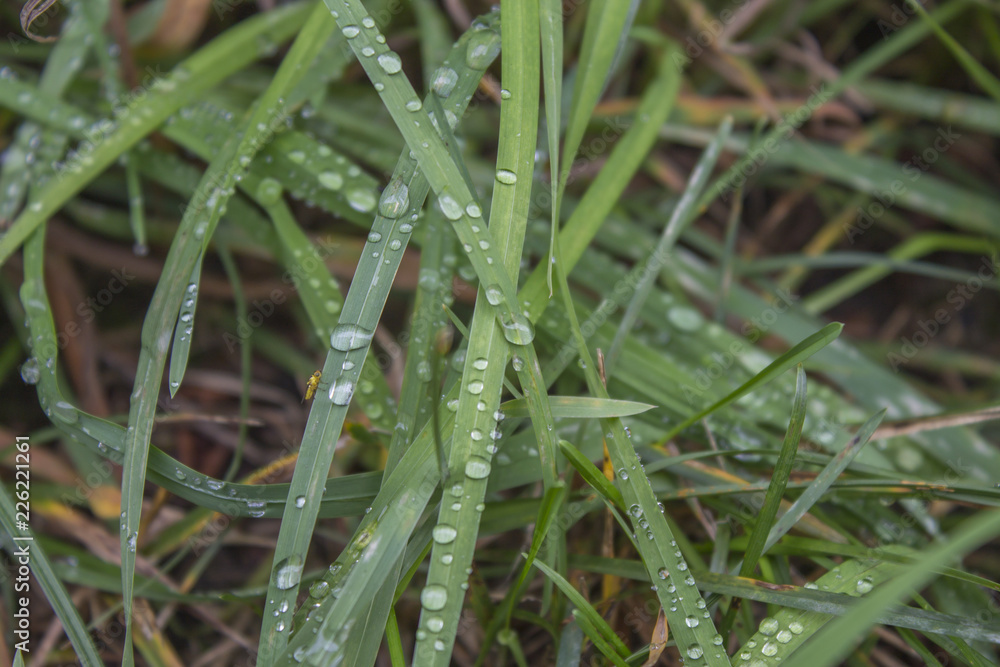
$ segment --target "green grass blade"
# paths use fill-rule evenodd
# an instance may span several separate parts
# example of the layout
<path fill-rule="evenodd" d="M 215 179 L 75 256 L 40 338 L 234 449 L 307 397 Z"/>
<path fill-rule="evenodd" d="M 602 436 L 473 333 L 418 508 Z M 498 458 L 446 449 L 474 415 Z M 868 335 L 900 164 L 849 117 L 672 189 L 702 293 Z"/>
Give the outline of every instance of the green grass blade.
<path fill-rule="evenodd" d="M 681 77 L 673 63 L 672 54 L 680 52 L 675 45 L 669 45 L 659 57 L 656 77 L 647 88 L 633 117 L 633 122 L 618 142 L 598 176 L 587 190 L 561 231 L 559 240 L 560 266 L 568 274 L 577 263 L 625 189 L 656 140 L 659 130 L 671 112 L 679 89 Z M 546 279 L 547 267 L 537 267 L 521 289 L 521 296 L 532 321 L 537 321 L 548 304 Z"/>
<path fill-rule="evenodd" d="M 853 609 L 851 613 L 835 620 L 814 636 L 807 645 L 793 654 L 785 664 L 794 667 L 804 666 L 819 667 L 837 664 L 852 651 L 857 640 L 865 634 L 877 620 L 878 615 L 901 598 L 921 589 L 933 578 L 935 571 L 954 559 L 963 556 L 985 542 L 1000 534 L 1000 511 L 985 511 L 964 522 L 943 542 L 925 550 L 921 560 L 905 568 L 890 581 L 880 586 Z"/>
<path fill-rule="evenodd" d="M 908 0 L 907 5 L 918 13 L 923 20 L 928 23 L 941 41 L 952 54 L 969 76 L 986 92 L 995 100 L 1000 102 L 1000 81 L 971 55 L 968 51 L 947 32 L 935 18 L 930 15 L 919 2 Z"/>
<path fill-rule="evenodd" d="M 607 84 L 614 61 L 626 38 L 637 4 L 628 0 L 601 0 L 590 4 L 577 69 L 562 155 L 562 172 L 559 178 L 560 195 L 565 188 L 573 162 L 581 143 L 591 116 Z"/>
<path fill-rule="evenodd" d="M 189 296 L 181 304 L 172 342 L 168 378 L 168 386 L 171 397 L 175 396 L 183 379 L 189 357 L 198 287 L 200 283 L 201 269 L 204 256 L 202 255 L 196 261 L 187 285 Z"/>
<path fill-rule="evenodd" d="M 560 0 L 540 0 L 539 5 L 543 85 L 550 170 L 550 183 L 551 203 L 549 263 L 547 281 L 550 297 L 552 293 L 552 264 L 558 261 L 558 239 L 561 196 L 559 158 L 560 148 L 559 141 L 561 126 L 561 111 L 563 68 L 563 24 L 562 5 Z"/>
<path fill-rule="evenodd" d="M 643 413 L 656 407 L 650 404 L 614 399 L 601 399 L 583 396 L 578 397 L 570 396 L 550 396 L 549 401 L 553 417 L 584 419 L 631 416 Z M 530 416 L 527 399 L 512 399 L 501 404 L 500 410 L 506 417 L 515 418 L 521 418 Z"/>
<path fill-rule="evenodd" d="M 583 630 L 591 629 L 595 631 L 593 637 L 597 637 L 604 641 L 606 646 L 613 649 L 611 654 L 615 653 L 622 658 L 628 657 L 631 653 L 619 637 L 588 601 L 563 577 L 543 562 L 535 560 L 533 564 L 545 574 L 552 581 L 574 606 L 579 613 L 577 617 L 577 622 L 585 622 L 590 625 Z M 526 558 L 526 554 L 521 554 Z"/>
<path fill-rule="evenodd" d="M 16 512 L 13 500 L 5 487 L 0 486 L 0 525 L 13 540 L 10 549 L 12 561 L 24 565 L 29 564 L 46 598 L 58 617 L 78 656 L 91 664 L 97 665 L 103 663 L 84 624 L 69 594 L 58 577 L 43 547 L 34 541 L 33 532 L 29 529 L 18 529 L 18 521 L 20 512 Z M 25 244 L 25 280 L 22 289 L 26 310 L 47 309 L 48 303 L 44 292 L 42 270 L 42 260 L 44 249 L 44 226 Z M 15 462 L 29 461 L 30 450 L 21 448 L 23 442 L 17 441 L 16 450 L 25 453 L 16 455 Z M 19 495 L 17 500 L 30 500 Z M 26 516 L 26 523 L 30 521 L 30 516 Z"/>
<path fill-rule="evenodd" d="M 496 433 L 496 417 L 509 347 L 495 321 L 491 306 L 496 304 L 495 283 L 480 290 L 468 338 L 467 362 L 464 366 L 449 462 L 448 492 L 438 514 L 426 583 L 421 595 L 422 609 L 418 626 L 425 629 L 414 647 L 414 662 L 429 665 L 448 665 L 463 603 L 468 568 L 472 562 L 495 444 L 484 444 L 485 434 Z M 502 81 L 510 96 L 502 103 L 497 164 L 513 174 L 531 174 L 535 150 L 539 84 L 538 15 L 517 1 L 504 0 L 501 6 L 504 28 L 501 39 L 503 44 Z M 521 178 L 494 188 L 490 211 L 490 230 L 501 243 L 499 248 L 504 274 L 511 286 L 517 278 L 531 188 L 531 179 Z M 525 355 L 519 365 L 517 356 L 513 361 L 520 378 L 538 436 L 543 478 L 547 489 L 555 484 L 555 458 L 551 412 L 548 408 L 547 393 L 538 376 L 540 371 L 530 345 L 518 345 L 515 355 Z"/>
<path fill-rule="evenodd" d="M 792 528 L 826 492 L 832 484 L 853 460 L 872 436 L 886 414 L 886 410 L 882 410 L 867 421 L 850 440 L 843 449 L 818 475 L 792 506 L 774 525 L 769 532 L 764 548 L 764 553 Z"/>
<path fill-rule="evenodd" d="M 839 323 L 831 323 L 802 341 L 776 359 L 759 373 L 735 390 L 715 403 L 683 421 L 671 429 L 663 439 L 669 441 L 686 428 L 697 422 L 706 416 L 734 402 L 742 396 L 767 383 L 828 345 L 838 337 L 844 325 Z"/>
<path fill-rule="evenodd" d="M 704 151 L 689 178 L 687 185 L 682 196 L 674 208 L 658 243 L 651 256 L 646 260 L 642 279 L 636 286 L 605 359 L 605 368 L 609 376 L 619 354 L 626 335 L 633 329 L 641 309 L 647 300 L 655 282 L 668 261 L 673 247 L 683 231 L 695 219 L 697 212 L 695 205 L 709 179 L 720 154 L 721 149 L 732 129 L 732 117 L 727 117 L 721 125 L 714 139 Z"/>
<path fill-rule="evenodd" d="M 625 510 L 624 500 L 621 493 L 594 464 L 569 442 L 560 440 L 560 449 L 563 454 L 589 485 L 600 493 L 603 497 L 623 511 Z"/>
<path fill-rule="evenodd" d="M 425 112 L 422 117 L 427 119 L 418 136 L 429 148 L 434 138 L 434 158 L 426 158 L 430 149 L 417 145 L 413 152 L 417 161 L 405 150 L 381 199 L 363 257 L 377 253 L 373 260 L 360 262 L 331 341 L 332 347 L 323 370 L 330 391 L 316 397 L 303 438 L 301 450 L 288 496 L 302 501 L 286 504 L 275 556 L 275 568 L 267 597 L 279 606 L 293 607 L 299 582 L 277 584 L 280 569 L 301 567 L 310 542 L 334 448 L 364 360 L 404 248 L 430 187 L 435 185 L 421 159 L 440 159 L 451 166 L 451 183 L 466 187 L 439 135 L 435 133 Z M 339 5 L 332 11 L 351 47 L 357 51 L 371 78 L 383 85 L 382 95 L 388 109 L 402 120 L 424 108 L 395 67 L 398 57 L 377 39 L 373 21 L 359 4 L 352 2 L 350 7 Z M 446 108 L 456 119 L 461 117 L 487 62 L 473 58 L 471 68 L 467 52 L 490 31 L 471 31 L 459 41 L 445 65 L 455 76 L 449 79 L 447 89 L 432 86 L 430 94 L 446 100 Z M 262 654 L 272 661 L 283 653 L 290 660 L 283 634 L 277 633 L 273 615 L 264 614 L 264 629 L 270 628 L 262 642 Z M 393 518 L 390 553 L 401 549 L 416 517 L 408 513 Z M 333 606 L 317 626 L 317 635 L 331 632 L 329 623 L 347 613 L 346 604 Z M 351 571 L 350 585 L 379 573 L 384 578 L 387 570 L 363 568 Z M 368 596 L 349 600 L 351 604 L 364 604 L 380 586 L 376 585 Z M 291 653 L 307 645 L 306 638 L 298 635 Z M 375 50 L 377 46 L 388 68 L 381 64 L 367 49 Z M 401 89 L 407 89 L 406 100 L 419 103 L 394 107 L 405 96 Z M 425 502 L 432 488 L 420 489 L 419 497 Z M 415 475 L 417 469 L 411 466 L 403 471 Z M 424 461 L 425 451 L 412 454 Z M 436 174 L 443 178 L 444 173 L 439 165 Z M 502 363 L 493 363 L 502 373 Z M 496 50 L 485 55 L 495 58 Z M 383 495 L 388 490 L 383 481 Z"/>
<path fill-rule="evenodd" d="M 143 100 L 132 109 L 131 117 L 140 121 L 123 123 L 98 143 L 81 146 L 62 167 L 57 178 L 49 181 L 0 239 L 0 264 L 4 263 L 38 225 L 47 219 L 128 149 L 163 123 L 168 117 L 229 75 L 247 65 L 258 56 L 257 49 L 245 46 L 265 32 L 273 40 L 283 40 L 295 32 L 306 19 L 310 7 L 306 4 L 295 4 L 249 19 L 223 35 L 177 66 L 170 75 L 159 80 Z"/>
<path fill-rule="evenodd" d="M 746 577 L 752 574 L 763 551 L 768 534 L 776 517 L 792 468 L 800 440 L 806 413 L 806 375 L 800 363 L 796 369 L 796 383 L 789 425 L 761 508 L 758 514 L 739 572 L 740 576 Z"/>
<path fill-rule="evenodd" d="M 314 10 L 310 21 L 303 28 L 267 90 L 258 101 L 258 107 L 250 114 L 238 144 L 233 140 L 211 163 L 182 219 L 175 243 L 171 247 L 142 328 L 142 347 L 132 396 L 124 450 L 122 493 L 121 545 L 123 593 L 126 620 L 125 663 L 131 663 L 132 655 L 131 645 L 133 580 L 144 485 L 152 431 L 169 336 L 175 325 L 183 298 L 195 298 L 197 287 L 192 291 L 187 281 L 204 251 L 222 214 L 222 209 L 235 190 L 236 183 L 257 152 L 269 139 L 285 115 L 282 98 L 306 72 L 302 63 L 310 63 L 333 28 L 325 12 Z"/>

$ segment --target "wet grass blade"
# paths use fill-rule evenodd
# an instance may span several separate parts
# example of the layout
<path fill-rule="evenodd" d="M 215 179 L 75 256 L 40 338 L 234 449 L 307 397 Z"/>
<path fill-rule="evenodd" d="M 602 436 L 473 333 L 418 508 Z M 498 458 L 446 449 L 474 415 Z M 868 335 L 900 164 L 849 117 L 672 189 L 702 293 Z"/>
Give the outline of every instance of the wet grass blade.
<path fill-rule="evenodd" d="M 856 643 L 877 621 L 878 615 L 902 598 L 922 588 L 933 578 L 935 571 L 954 559 L 963 556 L 982 544 L 1000 534 L 1000 511 L 984 511 L 965 521 L 943 542 L 925 550 L 919 561 L 902 569 L 893 579 L 880 586 L 852 609 L 851 614 L 838 618 L 813 636 L 807 645 L 795 653 L 783 664 L 798 667 L 804 666 L 821 667 L 837 664 L 852 651 Z"/>
<path fill-rule="evenodd" d="M 732 403 L 744 395 L 769 382 L 790 368 L 800 363 L 828 345 L 838 337 L 844 325 L 839 323 L 831 323 L 799 343 L 775 360 L 759 373 L 735 390 L 715 403 L 684 420 L 670 430 L 663 440 L 668 442 L 683 430 L 712 413 Z"/>
<path fill-rule="evenodd" d="M 760 557 L 763 553 L 766 539 L 776 517 L 792 468 L 800 440 L 806 413 L 806 375 L 800 363 L 796 369 L 796 382 L 790 420 L 763 504 L 757 516 L 739 572 L 740 576 L 746 577 L 753 573 Z"/>

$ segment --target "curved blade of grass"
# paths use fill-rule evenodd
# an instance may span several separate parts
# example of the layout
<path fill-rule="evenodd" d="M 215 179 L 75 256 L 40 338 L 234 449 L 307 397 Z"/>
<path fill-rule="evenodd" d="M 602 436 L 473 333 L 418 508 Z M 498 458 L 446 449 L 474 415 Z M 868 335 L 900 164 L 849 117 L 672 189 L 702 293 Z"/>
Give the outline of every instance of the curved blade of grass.
<path fill-rule="evenodd" d="M 0 525 L 13 541 L 10 553 L 12 560 L 24 564 L 30 564 L 31 570 L 40 585 L 45 597 L 54 610 L 74 647 L 77 656 L 91 664 L 98 665 L 102 662 L 87 629 L 68 592 L 59 579 L 45 551 L 40 544 L 35 543 L 33 533 L 29 528 L 19 529 L 14 503 L 6 488 L 0 484 Z M 45 299 L 44 293 L 39 293 L 36 286 L 42 279 L 41 272 L 45 228 L 41 227 L 25 245 L 25 286 L 34 299 Z"/>
<path fill-rule="evenodd" d="M 549 401 L 553 417 L 560 418 L 576 418 L 580 419 L 631 416 L 643 413 L 656 407 L 650 404 L 616 399 L 598 399 L 593 397 L 579 396 L 550 396 Z M 515 418 L 522 418 L 530 416 L 527 399 L 522 398 L 506 401 L 500 405 L 500 410 L 506 417 Z"/>
<path fill-rule="evenodd" d="M 757 516 L 739 572 L 740 576 L 746 577 L 753 573 L 758 560 L 763 553 L 765 542 L 776 516 L 791 472 L 801 435 L 806 413 L 806 376 L 801 363 L 796 368 L 796 384 L 789 424 L 762 506 Z"/>
<path fill-rule="evenodd" d="M 608 656 L 616 654 L 623 659 L 632 654 L 614 631 L 588 601 L 562 576 L 543 562 L 537 560 L 532 563 L 547 576 L 571 602 L 579 613 L 576 617 L 578 622 L 585 622 L 590 625 L 583 630 L 592 629 L 594 633 L 592 637 L 597 637 L 605 642 L 605 646 L 612 649 Z M 526 559 L 528 554 L 522 554 Z"/>
<path fill-rule="evenodd" d="M 238 143 L 235 139 L 212 161 L 182 219 L 175 242 L 171 246 L 142 328 L 142 346 L 136 374 L 135 387 L 130 403 L 129 424 L 124 445 L 122 496 L 121 544 L 124 609 L 127 621 L 124 662 L 132 665 L 132 615 L 133 579 L 146 469 L 159 389 L 171 333 L 176 323 L 182 299 L 196 297 L 197 285 L 193 291 L 187 281 L 212 236 L 226 203 L 235 190 L 236 183 L 256 153 L 268 140 L 285 115 L 283 97 L 305 73 L 305 65 L 311 62 L 331 31 L 332 23 L 318 5 L 296 39 L 271 83 L 250 115 Z"/>
<path fill-rule="evenodd" d="M 725 397 L 675 426 L 664 436 L 663 441 L 668 442 L 685 429 L 710 414 L 730 404 L 751 391 L 769 382 L 790 368 L 810 357 L 836 339 L 843 328 L 842 323 L 831 323 L 802 341 L 776 359 L 759 373 Z"/>
<path fill-rule="evenodd" d="M 730 134 L 733 122 L 731 117 L 727 117 L 720 126 L 714 139 L 703 152 L 691 174 L 683 194 L 674 208 L 657 245 L 652 254 L 645 262 L 644 271 L 622 318 L 610 347 L 605 357 L 606 374 L 610 376 L 626 336 L 633 328 L 641 310 L 663 268 L 667 264 L 671 250 L 682 232 L 695 219 L 697 212 L 695 205 L 710 177 L 719 156 L 722 146 Z"/>
<path fill-rule="evenodd" d="M 947 540 L 924 551 L 921 560 L 904 568 L 891 580 L 880 586 L 852 609 L 851 614 L 840 617 L 815 634 L 803 648 L 795 652 L 784 664 L 796 667 L 807 665 L 811 667 L 821 667 L 837 664 L 852 651 L 856 643 L 877 621 L 878 616 L 901 598 L 921 589 L 934 577 L 935 571 L 954 559 L 963 556 L 1000 533 L 1000 511 L 983 511 L 964 522 L 951 534 Z"/>
<path fill-rule="evenodd" d="M 131 117 L 140 121 L 122 123 L 99 143 L 83 145 L 63 166 L 58 176 L 39 190 L 33 200 L 0 239 L 0 264 L 4 263 L 38 225 L 47 219 L 128 149 L 159 126 L 179 109 L 195 100 L 208 89 L 255 59 L 259 54 L 256 48 L 247 48 L 262 34 L 266 33 L 272 41 L 286 40 L 305 22 L 310 8 L 307 3 L 285 6 L 242 22 L 178 65 L 169 76 L 159 80 L 147 93 L 146 97 L 131 110 Z"/>

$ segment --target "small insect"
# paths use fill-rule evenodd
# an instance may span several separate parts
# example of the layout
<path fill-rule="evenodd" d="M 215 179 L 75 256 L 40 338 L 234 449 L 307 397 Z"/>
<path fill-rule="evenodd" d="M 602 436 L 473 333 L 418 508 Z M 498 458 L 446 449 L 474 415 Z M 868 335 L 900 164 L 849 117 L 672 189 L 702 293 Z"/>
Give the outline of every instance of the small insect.
<path fill-rule="evenodd" d="M 317 389 L 322 376 L 322 371 L 318 370 L 317 369 L 307 381 L 305 395 L 301 402 L 312 399 Z"/>

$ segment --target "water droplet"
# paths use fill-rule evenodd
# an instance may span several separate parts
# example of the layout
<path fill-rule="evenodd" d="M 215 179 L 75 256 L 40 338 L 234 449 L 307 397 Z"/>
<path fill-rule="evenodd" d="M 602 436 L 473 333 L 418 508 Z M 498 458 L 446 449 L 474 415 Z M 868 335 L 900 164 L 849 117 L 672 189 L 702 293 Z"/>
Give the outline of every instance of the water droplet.
<path fill-rule="evenodd" d="M 691 659 L 697 659 L 702 657 L 704 653 L 702 648 L 698 644 L 694 644 L 689 646 L 686 652 L 687 656 Z"/>
<path fill-rule="evenodd" d="M 442 193 L 438 198 L 438 202 L 443 214 L 450 220 L 457 220 L 461 218 L 463 214 L 463 210 L 459 203 L 450 195 L 446 193 Z"/>
<path fill-rule="evenodd" d="M 466 212 L 470 217 L 477 218 L 482 216 L 482 209 L 478 204 L 474 203 L 469 203 L 466 207 Z"/>
<path fill-rule="evenodd" d="M 437 524 L 432 531 L 432 537 L 434 541 L 440 544 L 447 544 L 453 542 L 457 535 L 456 529 L 452 526 L 445 524 Z"/>
<path fill-rule="evenodd" d="M 268 177 L 261 180 L 257 189 L 257 197 L 261 204 L 265 206 L 273 205 L 280 200 L 282 193 L 282 186 L 277 180 Z"/>
<path fill-rule="evenodd" d="M 298 555 L 293 555 L 284 559 L 274 568 L 273 575 L 275 582 L 275 586 L 280 590 L 287 590 L 297 586 L 301 578 L 304 563 L 302 557 Z"/>
<path fill-rule="evenodd" d="M 295 498 L 294 503 L 297 508 L 303 508 L 306 502 L 306 498 L 304 495 L 300 495 Z"/>
<path fill-rule="evenodd" d="M 690 307 L 678 306 L 668 310 L 667 316 L 670 322 L 679 329 L 686 331 L 695 331 L 700 330 L 705 320 L 698 311 Z"/>
<path fill-rule="evenodd" d="M 778 646 L 773 642 L 768 641 L 764 644 L 761 649 L 762 654 L 768 657 L 772 657 L 776 655 L 778 651 Z"/>
<path fill-rule="evenodd" d="M 620 479 L 624 480 L 628 480 L 629 478 L 628 472 L 624 468 L 620 468 L 617 472 L 618 475 Z"/>
<path fill-rule="evenodd" d="M 329 397 L 332 403 L 343 406 L 349 405 L 355 391 L 355 387 L 354 383 L 344 378 L 338 378 L 331 384 L 329 392 Z"/>
<path fill-rule="evenodd" d="M 472 364 L 474 368 L 481 371 L 485 371 L 488 366 L 488 360 L 484 358 L 477 358 Z"/>
<path fill-rule="evenodd" d="M 319 580 L 314 582 L 309 589 L 310 596 L 317 599 L 321 599 L 330 593 L 330 586 L 325 580 Z"/>
<path fill-rule="evenodd" d="M 317 176 L 318 182 L 325 188 L 335 191 L 339 190 L 343 186 L 344 180 L 342 175 L 336 172 L 328 171 L 324 171 Z"/>
<path fill-rule="evenodd" d="M 480 394 L 484 388 L 484 382 L 477 380 L 475 380 L 468 383 L 467 388 L 468 392 L 476 395 Z"/>
<path fill-rule="evenodd" d="M 722 645 L 724 640 L 720 634 L 716 634 L 712 639 L 712 643 L 717 646 L 721 646 Z"/>
<path fill-rule="evenodd" d="M 531 343 L 534 338 L 534 329 L 530 321 L 520 313 L 504 313 L 500 321 L 503 334 L 507 341 L 516 345 L 527 345 Z"/>
<path fill-rule="evenodd" d="M 458 76 L 454 69 L 443 67 L 435 71 L 432 79 L 431 86 L 432 91 L 441 98 L 447 98 L 451 93 L 457 84 Z"/>
<path fill-rule="evenodd" d="M 382 238 L 382 234 L 375 231 L 371 231 L 368 236 L 367 239 L 369 243 L 376 243 L 380 242 Z"/>
<path fill-rule="evenodd" d="M 784 630 L 779 631 L 776 638 L 779 643 L 786 644 L 790 642 L 793 637 L 792 633 L 788 630 Z"/>
<path fill-rule="evenodd" d="M 447 590 L 444 586 L 436 584 L 429 584 L 421 591 L 421 602 L 424 608 L 430 611 L 437 611 L 441 609 L 446 605 L 448 595 Z"/>
<path fill-rule="evenodd" d="M 377 61 L 379 65 L 386 73 L 391 74 L 398 73 L 401 69 L 401 59 L 396 53 L 389 51 L 378 56 Z"/>
<path fill-rule="evenodd" d="M 502 88 L 500 91 L 500 96 L 502 100 L 507 100 L 511 99 L 512 95 L 510 91 L 508 89 Z"/>
<path fill-rule="evenodd" d="M 21 377 L 25 384 L 34 385 L 39 382 L 41 373 L 40 372 L 39 365 L 36 359 L 32 357 L 23 363 L 20 369 Z"/>
<path fill-rule="evenodd" d="M 798 621 L 793 621 L 789 623 L 789 629 L 792 633 L 797 635 L 802 633 L 804 631 L 804 627 L 802 623 Z"/>
<path fill-rule="evenodd" d="M 432 617 L 427 620 L 426 626 L 429 631 L 437 633 L 441 631 L 444 626 L 444 622 L 442 618 L 438 617 Z"/>
<path fill-rule="evenodd" d="M 364 188 L 356 188 L 349 190 L 346 194 L 346 198 L 349 205 L 354 209 L 360 212 L 366 213 L 372 211 L 377 203 L 375 195 L 372 190 Z"/>
<path fill-rule="evenodd" d="M 362 48 L 361 52 L 363 56 L 368 57 L 372 57 L 375 53 L 375 49 L 369 46 L 367 46 Z M 375 83 L 376 87 L 383 84 Z M 376 88 L 377 90 L 381 91 L 381 88 Z"/>
<path fill-rule="evenodd" d="M 685 620 L 685 624 L 690 628 L 694 628 L 699 625 L 699 621 L 696 617 L 688 615 Z"/>
<path fill-rule="evenodd" d="M 490 473 L 491 469 L 491 465 L 488 461 L 479 458 L 473 457 L 466 463 L 465 472 L 466 476 L 473 479 L 485 479 Z"/>
<path fill-rule="evenodd" d="M 186 480 L 187 476 L 185 472 L 181 469 L 177 468 L 174 473 L 176 479 L 180 481 Z"/>
<path fill-rule="evenodd" d="M 360 28 L 356 25 L 347 25 L 342 28 L 343 35 L 349 39 L 352 39 L 356 37 L 360 34 Z"/>
<path fill-rule="evenodd" d="M 666 567 L 658 569 L 658 576 L 661 580 L 665 580 L 669 577 L 669 573 Z"/>
<path fill-rule="evenodd" d="M 374 333 L 355 324 L 338 324 L 334 329 L 331 335 L 331 347 L 343 352 L 364 348 L 369 344 Z"/>
<path fill-rule="evenodd" d="M 378 206 L 379 214 L 385 218 L 396 219 L 402 216 L 409 206 L 408 191 L 408 186 L 399 179 L 393 179 L 385 189 L 382 194 Z"/>
<path fill-rule="evenodd" d="M 761 634 L 768 636 L 774 635 L 778 630 L 780 626 L 779 622 L 774 617 L 767 617 L 761 621 L 759 628 Z"/>
<path fill-rule="evenodd" d="M 503 300 L 503 293 L 501 289 L 498 285 L 493 284 L 486 287 L 484 291 L 487 300 L 491 305 L 496 306 L 500 305 Z"/>
<path fill-rule="evenodd" d="M 869 593 L 874 587 L 871 577 L 865 577 L 856 581 L 856 587 L 858 592 L 863 595 Z"/>
<path fill-rule="evenodd" d="M 510 170 L 504 169 L 498 169 L 496 173 L 496 180 L 507 185 L 512 185 L 516 183 L 517 179 L 516 173 Z"/>
<path fill-rule="evenodd" d="M 466 63 L 470 68 L 480 70 L 485 69 L 500 54 L 501 42 L 498 34 L 489 30 L 483 30 L 472 35 L 467 44 Z"/>

